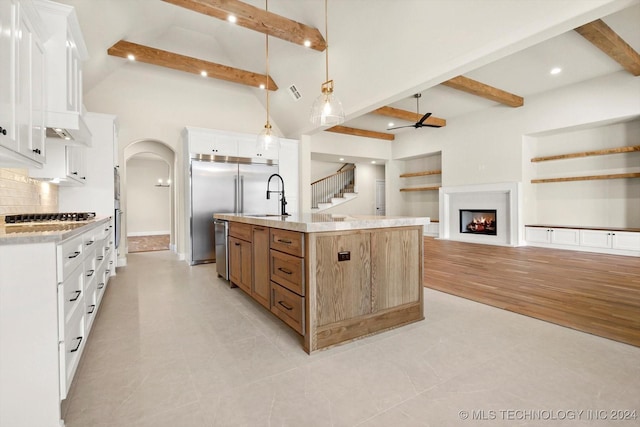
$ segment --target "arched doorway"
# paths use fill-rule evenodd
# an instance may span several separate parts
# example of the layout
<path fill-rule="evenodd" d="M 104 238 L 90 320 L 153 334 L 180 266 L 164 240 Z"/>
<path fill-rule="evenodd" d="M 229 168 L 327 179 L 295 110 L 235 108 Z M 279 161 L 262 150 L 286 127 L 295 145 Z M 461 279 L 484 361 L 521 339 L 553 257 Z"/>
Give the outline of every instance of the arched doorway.
<path fill-rule="evenodd" d="M 124 169 L 121 173 L 122 179 L 122 193 L 124 215 L 123 222 L 124 236 L 155 236 L 169 234 L 168 249 L 175 251 L 176 231 L 176 182 L 175 175 L 176 155 L 172 148 L 160 141 L 154 140 L 140 140 L 127 145 L 124 150 Z M 123 239 L 125 246 L 125 253 L 130 252 L 127 239 Z M 156 239 L 148 239 L 153 243 Z"/>

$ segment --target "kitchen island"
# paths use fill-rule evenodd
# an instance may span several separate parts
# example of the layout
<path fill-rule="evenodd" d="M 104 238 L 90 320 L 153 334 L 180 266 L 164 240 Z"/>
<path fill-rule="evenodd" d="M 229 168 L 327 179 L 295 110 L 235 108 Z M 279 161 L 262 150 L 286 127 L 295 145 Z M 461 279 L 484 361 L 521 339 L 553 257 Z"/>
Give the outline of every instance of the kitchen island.
<path fill-rule="evenodd" d="M 229 221 L 229 274 L 231 283 L 244 291 L 282 320 L 303 337 L 304 349 L 309 353 L 390 329 L 423 320 L 422 262 L 423 226 L 429 222 L 428 218 L 360 216 L 321 214 L 304 214 L 285 216 L 215 214 L 214 218 Z"/>

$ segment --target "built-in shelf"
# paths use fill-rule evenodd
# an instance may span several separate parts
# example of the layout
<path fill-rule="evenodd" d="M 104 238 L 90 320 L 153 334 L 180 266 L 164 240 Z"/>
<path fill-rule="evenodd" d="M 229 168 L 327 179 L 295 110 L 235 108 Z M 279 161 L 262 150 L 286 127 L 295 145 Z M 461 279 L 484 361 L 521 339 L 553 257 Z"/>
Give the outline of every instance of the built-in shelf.
<path fill-rule="evenodd" d="M 420 176 L 437 175 L 442 173 L 442 171 L 440 170 L 432 170 L 428 171 L 424 171 L 411 173 L 404 173 L 400 175 L 400 178 L 418 177 Z"/>
<path fill-rule="evenodd" d="M 612 148 L 592 151 L 581 152 L 539 157 L 532 158 L 530 162 L 540 162 L 545 161 L 566 159 L 575 158 L 594 156 L 607 155 L 625 153 L 637 151 L 640 151 L 640 144 L 635 146 L 629 146 Z"/>
<path fill-rule="evenodd" d="M 530 183 L 545 183 L 558 182 L 577 181 L 596 180 L 615 179 L 636 178 L 640 178 L 640 173 L 624 173 L 620 174 L 596 175 L 589 176 L 567 177 L 556 178 L 536 179 L 532 179 Z"/>
<path fill-rule="evenodd" d="M 400 191 L 402 192 L 421 191 L 430 191 L 439 190 L 440 186 L 431 186 L 427 187 L 421 187 L 405 188 L 401 188 Z"/>

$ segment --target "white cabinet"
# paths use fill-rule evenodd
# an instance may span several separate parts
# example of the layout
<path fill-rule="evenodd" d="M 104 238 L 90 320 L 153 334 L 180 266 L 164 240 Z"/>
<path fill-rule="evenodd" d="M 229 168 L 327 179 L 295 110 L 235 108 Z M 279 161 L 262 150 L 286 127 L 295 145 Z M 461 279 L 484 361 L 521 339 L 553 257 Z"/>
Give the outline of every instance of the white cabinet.
<path fill-rule="evenodd" d="M 257 138 L 245 137 L 247 138 L 240 138 L 238 141 L 238 157 L 253 158 L 257 158 L 277 161 L 279 157 L 279 151 L 276 147 L 265 151 L 258 148 Z"/>
<path fill-rule="evenodd" d="M 25 165 L 38 166 L 45 162 L 45 129 L 44 125 L 45 83 L 45 71 L 44 50 L 41 31 L 42 25 L 37 14 L 30 1 L 7 0 L 2 2 L 0 13 L 1 37 L 3 59 L 0 68 L 0 88 L 2 92 L 0 96 L 1 109 L 0 120 L 0 164 L 9 166 L 14 165 L 20 166 Z"/>
<path fill-rule="evenodd" d="M 61 186 L 73 186 L 84 185 L 86 181 L 86 176 L 85 153 L 88 148 L 80 146 L 70 146 L 59 143 L 51 142 L 47 151 L 47 162 L 41 169 L 31 168 L 29 172 L 30 177 L 37 179 L 49 180 Z M 73 210 L 81 210 L 79 209 L 70 209 Z"/>
<path fill-rule="evenodd" d="M 595 230 L 581 230 L 580 234 L 581 244 L 583 246 L 595 248 L 611 249 L 633 251 L 640 251 L 640 233 L 634 232 Z"/>
<path fill-rule="evenodd" d="M 579 231 L 574 229 L 537 227 L 525 227 L 525 237 L 526 241 L 534 243 L 545 243 L 563 245 L 579 245 Z"/>
<path fill-rule="evenodd" d="M 238 156 L 238 142 L 236 136 L 229 136 L 205 129 L 190 128 L 186 128 L 189 153 L 194 154 L 218 156 Z"/>
<path fill-rule="evenodd" d="M 612 249 L 625 250 L 636 251 L 640 252 L 640 233 L 622 232 L 617 231 L 613 233 Z"/>

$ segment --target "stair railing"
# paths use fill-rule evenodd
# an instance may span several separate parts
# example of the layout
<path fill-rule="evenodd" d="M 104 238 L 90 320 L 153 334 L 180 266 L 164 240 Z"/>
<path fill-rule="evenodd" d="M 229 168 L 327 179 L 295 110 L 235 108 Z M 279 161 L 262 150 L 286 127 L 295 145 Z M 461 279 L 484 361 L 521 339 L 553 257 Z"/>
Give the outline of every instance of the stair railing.
<path fill-rule="evenodd" d="M 355 186 L 355 165 L 351 164 L 348 164 L 340 168 L 338 172 L 311 183 L 312 201 L 312 208 L 318 208 L 319 203 L 329 203 L 333 197 L 340 197 L 346 188 Z"/>

